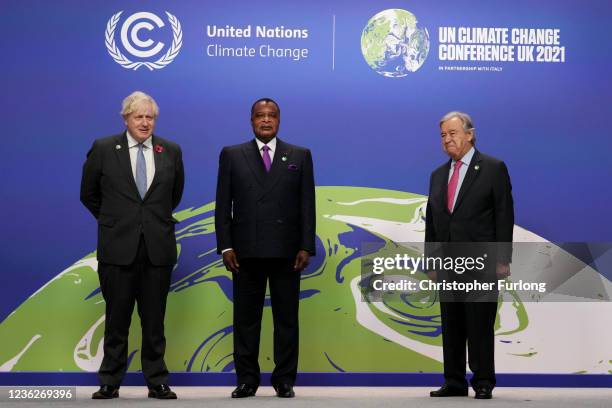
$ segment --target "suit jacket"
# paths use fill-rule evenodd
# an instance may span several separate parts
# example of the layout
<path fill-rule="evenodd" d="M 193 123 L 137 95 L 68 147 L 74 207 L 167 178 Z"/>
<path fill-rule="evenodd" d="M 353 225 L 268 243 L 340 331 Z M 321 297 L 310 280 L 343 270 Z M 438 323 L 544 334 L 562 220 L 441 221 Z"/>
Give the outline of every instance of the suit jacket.
<path fill-rule="evenodd" d="M 447 208 L 447 188 L 451 160 L 437 168 L 431 175 L 426 214 L 426 227 L 425 242 L 500 242 L 511 243 L 513 235 L 514 215 L 511 183 L 506 165 L 501 161 L 493 157 L 483 154 L 476 150 L 473 156 L 458 194 L 454 209 L 451 214 Z M 497 262 L 509 263 L 511 259 L 512 249 L 510 245 L 498 245 Z"/>
<path fill-rule="evenodd" d="M 314 255 L 315 251 L 315 194 L 312 158 L 309 150 L 301 147 L 289 144 L 277 139 L 277 145 L 270 173 L 266 172 L 263 161 L 255 140 L 241 144 L 222 148 L 220 156 L 216 200 L 215 223 L 216 227 L 217 249 L 218 253 L 227 248 L 233 248 L 238 258 L 294 258 L 299 250 L 305 250 Z"/>
<path fill-rule="evenodd" d="M 175 265 L 177 257 L 177 252 L 174 226 L 177 221 L 172 216 L 172 212 L 181 200 L 184 184 L 184 172 L 180 147 L 174 143 L 154 135 L 152 140 L 155 165 L 155 175 L 144 199 L 140 197 L 131 168 L 127 137 L 125 132 L 120 134 L 96 140 L 88 154 L 83 168 L 80 199 L 98 221 L 98 240 L 97 257 L 100 262 L 118 265 L 129 265 L 135 258 L 141 234 L 144 235 L 150 261 L 155 265 Z"/>

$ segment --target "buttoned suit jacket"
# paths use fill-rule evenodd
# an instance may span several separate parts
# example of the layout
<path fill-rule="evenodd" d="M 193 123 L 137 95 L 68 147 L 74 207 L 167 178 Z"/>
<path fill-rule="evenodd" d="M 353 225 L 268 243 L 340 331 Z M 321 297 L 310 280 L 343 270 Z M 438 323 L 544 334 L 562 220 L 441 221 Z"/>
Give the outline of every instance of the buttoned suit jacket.
<path fill-rule="evenodd" d="M 514 213 L 511 183 L 507 168 L 504 162 L 476 150 L 469 165 L 461 187 L 452 213 L 447 209 L 448 178 L 451 165 L 451 159 L 433 171 L 430 179 L 429 194 L 426 212 L 426 242 L 487 242 L 508 243 L 507 245 L 498 244 L 497 262 L 510 264 L 512 255 L 512 243 L 514 220 Z"/>
<path fill-rule="evenodd" d="M 270 171 L 266 172 L 261 155 L 255 140 L 232 146 L 224 147 L 220 153 L 216 201 L 215 222 L 218 253 L 227 248 L 233 248 L 238 258 L 294 258 L 299 250 L 306 250 L 313 256 L 315 252 L 315 195 L 312 157 L 308 149 L 286 143 L 277 138 L 276 150 Z"/>
<path fill-rule="evenodd" d="M 156 266 L 175 265 L 177 258 L 175 227 L 176 219 L 172 217 L 172 212 L 180 202 L 184 186 L 184 173 L 181 149 L 177 144 L 155 135 L 152 136 L 153 154 L 155 165 L 155 175 L 145 196 L 141 198 L 136 185 L 131 165 L 126 131 L 120 134 L 96 140 L 88 153 L 83 168 L 80 197 L 82 202 L 98 221 L 98 235 L 97 258 L 100 262 L 117 265 L 128 265 L 132 263 L 136 255 L 141 234 L 145 241 L 151 263 Z"/>

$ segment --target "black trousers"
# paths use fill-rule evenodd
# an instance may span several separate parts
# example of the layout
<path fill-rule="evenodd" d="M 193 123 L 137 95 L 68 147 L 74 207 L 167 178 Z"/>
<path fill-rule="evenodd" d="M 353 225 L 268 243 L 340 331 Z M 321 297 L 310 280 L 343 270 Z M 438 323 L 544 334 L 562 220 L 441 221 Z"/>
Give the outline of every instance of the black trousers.
<path fill-rule="evenodd" d="M 135 302 L 141 322 L 142 333 L 141 356 L 142 371 L 149 387 L 168 383 L 168 372 L 164 359 L 166 340 L 164 334 L 164 318 L 172 266 L 153 266 L 148 258 L 146 244 L 142 236 L 134 263 L 128 266 L 121 266 L 99 263 L 98 270 L 102 294 L 106 303 L 104 342 L 104 356 L 98 374 L 100 384 L 120 386 L 127 369 L 128 335 Z"/>
<path fill-rule="evenodd" d="M 266 290 L 266 283 L 269 281 L 274 327 L 274 360 L 275 366 L 271 378 L 272 385 L 282 383 L 294 385 L 297 373 L 299 342 L 298 310 L 299 304 L 300 273 L 293 270 L 294 259 L 282 259 L 251 258 L 240 260 L 240 273 L 233 274 L 234 322 L 234 359 L 238 384 L 246 383 L 255 386 L 260 385 L 260 368 L 258 362 L 262 316 Z"/>
<path fill-rule="evenodd" d="M 468 363 L 473 375 L 470 382 L 473 388 L 484 386 L 492 389 L 496 385 L 494 362 L 494 327 L 497 311 L 497 302 L 465 302 L 461 301 L 449 302 L 440 302 L 442 324 L 444 371 L 445 383 L 454 388 L 467 388 L 466 373 L 466 341 L 468 352 Z"/>

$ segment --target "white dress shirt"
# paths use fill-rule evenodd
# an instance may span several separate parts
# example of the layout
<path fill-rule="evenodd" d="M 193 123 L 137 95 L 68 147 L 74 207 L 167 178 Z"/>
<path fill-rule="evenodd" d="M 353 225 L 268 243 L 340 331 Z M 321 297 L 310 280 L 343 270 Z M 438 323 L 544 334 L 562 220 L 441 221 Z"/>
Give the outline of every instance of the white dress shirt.
<path fill-rule="evenodd" d="M 474 147 L 470 147 L 472 148 L 460 159 L 462 164 L 459 170 L 459 178 L 453 202 L 453 209 L 454 209 L 460 189 L 464 179 L 473 157 L 475 151 Z M 454 168 L 456 161 L 452 160 L 449 172 L 448 181 L 449 183 L 454 172 Z"/>
<path fill-rule="evenodd" d="M 155 174 L 155 165 L 154 161 L 153 152 L 152 137 L 150 137 L 143 142 L 143 152 L 146 164 L 147 192 L 151 184 Z M 135 139 L 126 131 L 127 138 L 131 165 L 134 180 L 136 180 L 136 165 L 138 152 L 138 148 L 139 142 Z"/>
<path fill-rule="evenodd" d="M 277 142 L 276 137 L 274 137 L 266 145 L 270 148 L 268 152 L 272 163 L 274 159 L 274 155 L 276 150 L 276 146 Z M 262 157 L 262 161 L 263 159 L 263 148 L 266 144 L 265 144 L 259 140 L 260 139 L 255 138 L 259 151 L 259 152 Z"/>

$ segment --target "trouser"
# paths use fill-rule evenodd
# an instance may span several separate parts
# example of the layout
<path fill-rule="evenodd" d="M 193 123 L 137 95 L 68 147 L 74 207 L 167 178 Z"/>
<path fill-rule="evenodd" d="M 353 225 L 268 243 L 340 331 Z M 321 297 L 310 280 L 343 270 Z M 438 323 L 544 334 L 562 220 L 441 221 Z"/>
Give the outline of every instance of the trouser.
<path fill-rule="evenodd" d="M 300 273 L 293 270 L 293 259 L 275 258 L 250 258 L 240 260 L 240 272 L 233 275 L 234 325 L 234 359 L 238 385 L 244 383 L 255 386 L 260 385 L 260 369 L 258 361 L 260 341 L 261 323 L 266 291 L 266 284 L 269 280 L 270 294 L 274 326 L 274 360 L 275 366 L 271 378 L 272 384 L 294 384 L 297 375 L 299 340 L 298 310 L 299 302 Z"/>
<path fill-rule="evenodd" d="M 497 311 L 497 302 L 467 302 L 440 302 L 442 323 L 444 374 L 446 384 L 455 388 L 467 388 L 466 373 L 466 343 L 467 341 L 468 363 L 473 375 L 470 382 L 473 388 L 484 386 L 492 389 L 496 385 L 494 362 L 494 327 Z"/>
<path fill-rule="evenodd" d="M 142 371 L 149 387 L 168 383 L 168 372 L 164 359 L 166 340 L 164 334 L 164 318 L 172 266 L 153 266 L 149 259 L 144 238 L 141 236 L 137 254 L 133 263 L 127 266 L 99 263 L 98 270 L 100 281 L 100 286 L 106 305 L 104 340 L 104 356 L 98 374 L 100 384 L 120 386 L 128 366 L 128 338 L 131 318 L 135 302 L 140 317 L 142 332 L 141 357 Z"/>

